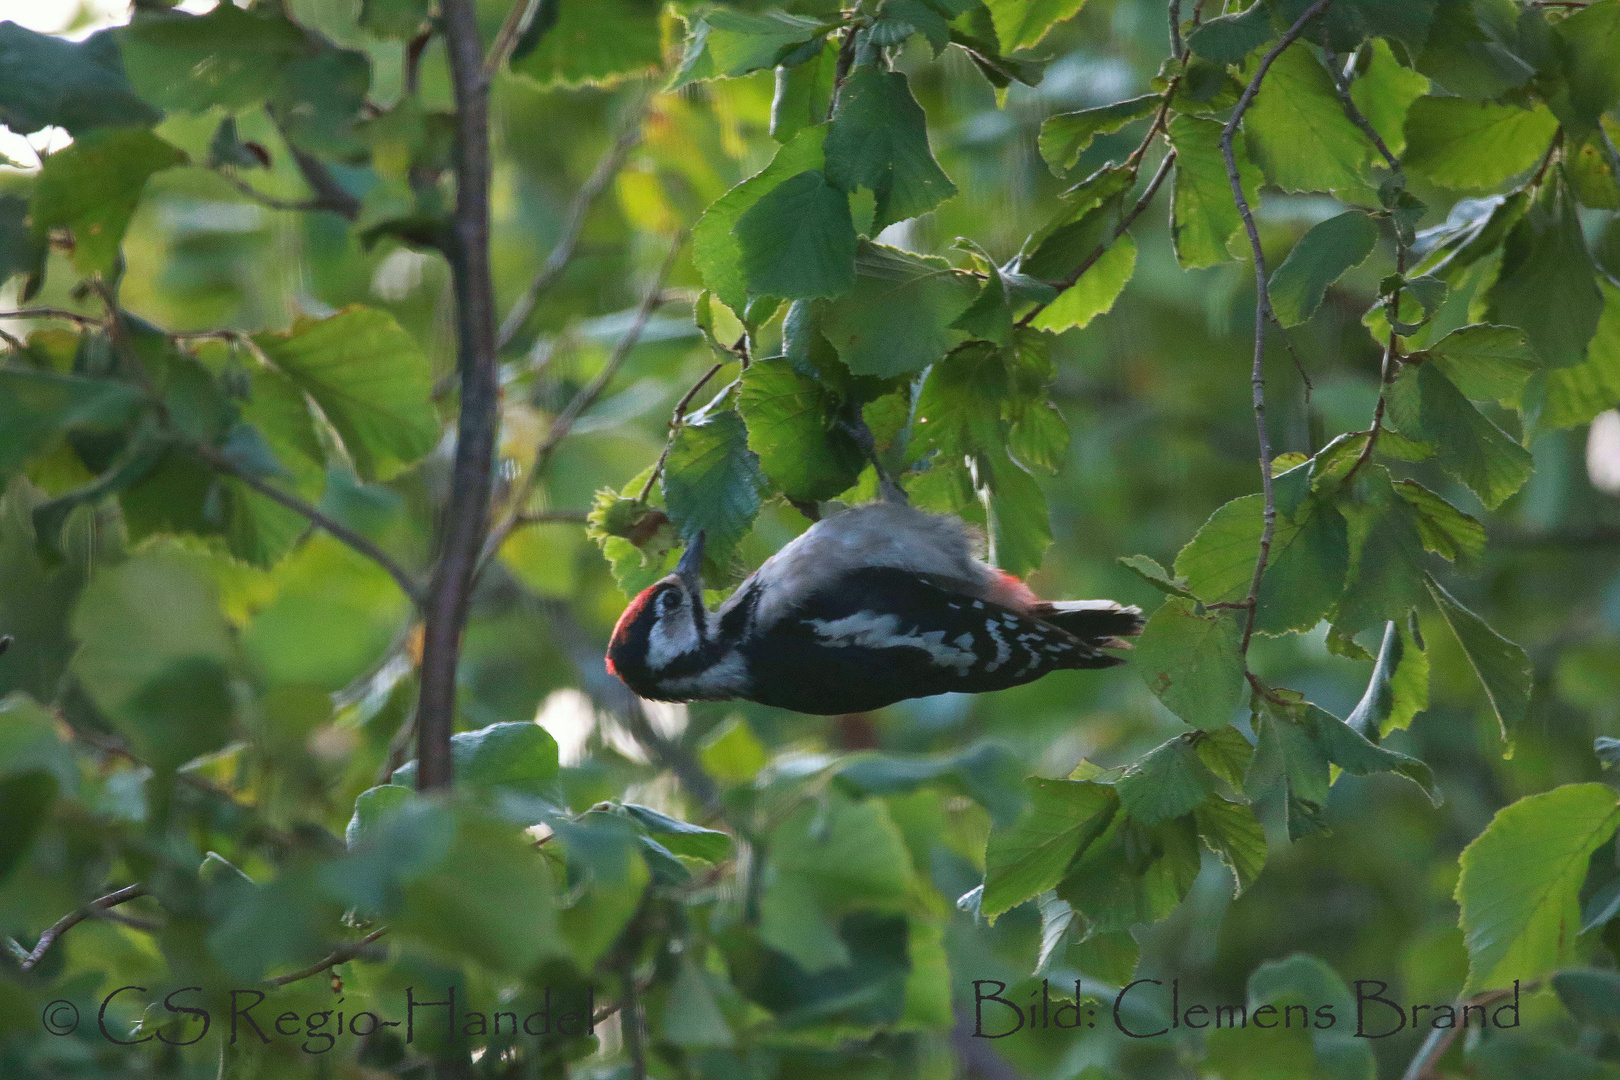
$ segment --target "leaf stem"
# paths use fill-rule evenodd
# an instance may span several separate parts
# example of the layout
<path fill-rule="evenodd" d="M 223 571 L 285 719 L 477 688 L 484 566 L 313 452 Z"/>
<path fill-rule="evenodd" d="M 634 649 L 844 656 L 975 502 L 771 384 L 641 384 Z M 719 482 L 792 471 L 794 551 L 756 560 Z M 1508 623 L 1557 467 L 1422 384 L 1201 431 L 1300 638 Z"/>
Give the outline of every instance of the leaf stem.
<path fill-rule="evenodd" d="M 654 485 L 662 473 L 672 448 L 674 439 L 682 424 L 692 400 L 711 379 L 723 369 L 725 363 L 716 363 L 685 393 L 675 406 L 668 426 L 669 432 L 659 457 L 637 497 L 637 502 L 645 503 Z"/>
<path fill-rule="evenodd" d="M 442 21 L 456 106 L 453 156 L 457 193 L 448 248 L 455 293 L 459 342 L 460 410 L 441 552 L 428 592 L 417 718 L 419 789 L 449 787 L 453 771 L 450 751 L 461 635 L 468 616 L 477 561 L 487 530 L 500 394 L 494 311 L 494 292 L 489 255 L 491 167 L 488 122 L 489 89 L 474 0 L 441 0 Z"/>
<path fill-rule="evenodd" d="M 1251 245 L 1256 283 L 1254 350 L 1251 374 L 1252 399 L 1257 431 L 1264 503 L 1264 524 L 1248 598 L 1251 604 L 1248 610 L 1240 651 L 1245 657 L 1254 631 L 1258 610 L 1258 596 L 1275 530 L 1277 510 L 1271 470 L 1272 451 L 1265 416 L 1264 354 L 1266 324 L 1273 316 L 1269 295 L 1264 253 L 1251 208 L 1244 191 L 1233 148 L 1233 137 L 1275 59 L 1298 38 L 1307 24 L 1328 8 L 1333 0 L 1315 0 L 1263 57 L 1222 131 L 1220 143 L 1230 185 Z"/>
<path fill-rule="evenodd" d="M 1459 1028 L 1455 1026 L 1448 1028 L 1433 1028 L 1402 1075 L 1402 1080 L 1434 1080 L 1436 1067 L 1459 1033 Z M 1493 990 L 1476 995 L 1468 999 L 1459 999 L 1456 1004 L 1459 1010 L 1472 1006 L 1487 1007 L 1497 1001 L 1513 996 L 1514 990 Z M 1533 982 L 1520 987 L 1521 992 L 1528 992 L 1538 987 L 1540 982 Z"/>

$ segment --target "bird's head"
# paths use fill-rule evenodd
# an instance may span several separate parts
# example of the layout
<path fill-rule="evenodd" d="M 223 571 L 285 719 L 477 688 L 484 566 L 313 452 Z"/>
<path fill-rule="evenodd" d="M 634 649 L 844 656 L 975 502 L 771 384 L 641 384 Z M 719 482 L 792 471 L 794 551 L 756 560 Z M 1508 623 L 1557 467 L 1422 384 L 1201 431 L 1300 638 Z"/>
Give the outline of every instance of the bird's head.
<path fill-rule="evenodd" d="M 711 619 L 702 602 L 703 582 L 701 571 L 705 536 L 700 531 L 684 552 L 674 572 L 642 591 L 630 602 L 615 626 L 607 649 L 606 668 L 642 697 L 675 701 L 669 682 L 690 677 L 712 663 L 715 645 Z"/>

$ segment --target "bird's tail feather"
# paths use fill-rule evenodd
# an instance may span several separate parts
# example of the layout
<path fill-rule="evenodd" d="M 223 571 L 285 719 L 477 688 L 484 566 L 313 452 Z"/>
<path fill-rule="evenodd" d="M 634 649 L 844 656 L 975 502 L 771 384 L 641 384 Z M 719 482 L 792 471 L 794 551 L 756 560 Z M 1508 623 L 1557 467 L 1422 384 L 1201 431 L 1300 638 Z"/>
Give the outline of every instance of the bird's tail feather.
<path fill-rule="evenodd" d="M 1130 648 L 1129 643 L 1119 639 L 1138 635 L 1143 625 L 1140 609 L 1134 606 L 1124 606 L 1108 600 L 1048 602 L 1038 605 L 1033 612 L 1035 616 L 1075 635 L 1094 648 Z"/>

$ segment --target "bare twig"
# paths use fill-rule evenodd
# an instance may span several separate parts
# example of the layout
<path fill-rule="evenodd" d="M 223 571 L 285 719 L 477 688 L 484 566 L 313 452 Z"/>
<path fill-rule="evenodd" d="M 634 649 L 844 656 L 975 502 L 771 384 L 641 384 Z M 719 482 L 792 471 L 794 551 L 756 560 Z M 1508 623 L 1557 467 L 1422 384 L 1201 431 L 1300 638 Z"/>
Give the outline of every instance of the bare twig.
<path fill-rule="evenodd" d="M 300 200 L 286 200 L 261 191 L 226 168 L 216 168 L 212 171 L 249 199 L 270 209 L 282 211 L 307 211 L 330 210 L 342 214 L 349 208 L 347 203 L 334 202 L 322 197 Z"/>
<path fill-rule="evenodd" d="M 676 404 L 669 425 L 669 433 L 659 457 L 637 497 L 638 502 L 645 503 L 654 485 L 663 471 L 676 436 L 683 422 L 691 403 L 697 394 L 725 365 L 718 363 L 708 369 L 702 377 L 694 383 Z"/>
<path fill-rule="evenodd" d="M 1172 147 L 1167 153 L 1139 199 L 1121 219 L 1107 240 L 1098 245 L 1063 282 L 1055 284 L 1058 296 L 1074 285 L 1084 273 L 1099 260 L 1111 244 L 1124 234 L 1151 202 L 1174 164 L 1177 154 Z M 1017 321 L 1019 326 L 1028 326 L 1052 301 L 1047 301 L 1037 305 Z"/>
<path fill-rule="evenodd" d="M 1447 1028 L 1433 1028 L 1402 1075 L 1402 1080 L 1434 1080 L 1438 1063 L 1452 1044 L 1461 1030 L 1460 1024 Z M 1515 990 L 1510 989 L 1489 991 L 1465 1000 L 1459 999 L 1455 1006 L 1460 1010 L 1470 1007 L 1488 1007 L 1497 1002 L 1514 996 Z M 1534 990 L 1540 983 L 1530 983 L 1518 988 L 1522 992 Z"/>
<path fill-rule="evenodd" d="M 375 562 L 390 574 L 405 594 L 420 608 L 426 604 L 427 599 L 419 583 L 403 566 L 366 537 L 335 520 L 304 500 L 239 467 L 215 447 L 195 442 L 187 447 L 210 468 L 239 480 L 257 493 L 298 514 L 352 549 Z"/>
<path fill-rule="evenodd" d="M 630 352 L 638 342 L 654 310 L 662 301 L 664 285 L 685 240 L 685 232 L 676 236 L 656 276 L 644 294 L 630 325 L 598 374 L 578 392 L 553 420 L 545 437 L 536 449 L 531 466 L 519 480 L 509 500 L 509 510 L 491 529 L 485 541 L 479 560 L 480 567 L 495 555 L 523 513 L 538 477 L 543 474 L 555 449 L 569 433 L 580 416 L 594 404 L 615 376 Z"/>
<path fill-rule="evenodd" d="M 538 524 L 565 523 L 570 524 L 586 524 L 590 512 L 581 510 L 550 510 L 526 512 L 517 515 L 516 524 L 522 526 Z"/>
<path fill-rule="evenodd" d="M 323 162 L 300 149 L 288 140 L 288 148 L 306 183 L 316 194 L 316 198 L 321 204 L 320 209 L 333 211 L 351 222 L 358 218 L 362 202 L 342 187 Z M 282 131 L 284 142 L 286 137 Z"/>
<path fill-rule="evenodd" d="M 1181 0 L 1169 0 L 1168 11 L 1170 40 L 1173 58 L 1180 60 L 1185 56 L 1185 48 L 1182 40 L 1180 26 L 1180 16 Z"/>
<path fill-rule="evenodd" d="M 456 107 L 453 155 L 457 195 L 447 249 L 456 298 L 459 344 L 460 410 L 440 554 L 428 593 L 417 717 L 419 789 L 449 787 L 453 772 L 450 748 L 461 637 L 468 615 L 477 564 L 487 530 L 500 395 L 492 276 L 489 256 L 491 167 L 488 122 L 489 89 L 474 0 L 441 0 L 441 24 L 448 55 Z"/>
<path fill-rule="evenodd" d="M 1389 386 L 1394 380 L 1400 354 L 1397 342 L 1401 288 L 1398 283 L 1390 297 L 1386 309 L 1390 330 L 1381 361 L 1379 392 L 1366 443 L 1342 482 L 1347 485 L 1356 474 L 1371 458 L 1382 430 Z M 1397 238 L 1396 262 L 1396 277 L 1405 273 L 1407 249 Z"/>
<path fill-rule="evenodd" d="M 1258 597 L 1273 538 L 1277 511 L 1271 471 L 1272 452 L 1265 416 L 1264 351 L 1266 324 L 1272 317 L 1263 249 L 1250 205 L 1244 191 L 1233 148 L 1233 139 L 1245 113 L 1253 101 L 1270 67 L 1277 57 L 1299 37 L 1308 23 L 1328 8 L 1333 0 L 1315 0 L 1263 57 L 1222 131 L 1220 143 L 1230 185 L 1251 244 L 1256 284 L 1254 348 L 1251 376 L 1252 399 L 1257 431 L 1264 503 L 1264 524 L 1248 599 L 1249 604 L 1241 648 L 1245 655 L 1254 630 L 1258 611 Z"/>
<path fill-rule="evenodd" d="M 81 326 L 100 326 L 104 324 L 99 319 L 58 308 L 43 307 L 0 312 L 0 319 L 16 319 L 20 320 L 37 319 L 50 319 L 71 321 Z"/>
<path fill-rule="evenodd" d="M 1555 133 L 1545 154 L 1539 164 L 1535 172 L 1526 184 L 1527 187 L 1533 187 L 1541 183 L 1556 153 L 1564 141 L 1565 133 L 1561 126 Z"/>
<path fill-rule="evenodd" d="M 651 97 L 644 97 L 625 112 L 618 135 L 596 164 L 591 174 L 577 192 L 566 214 L 561 233 L 543 265 L 502 322 L 496 340 L 497 348 L 504 348 L 513 338 L 531 313 L 537 301 L 561 276 L 573 254 L 591 205 L 620 171 L 630 152 L 642 139 L 642 124 Z"/>
<path fill-rule="evenodd" d="M 1324 42 L 1324 56 L 1342 107 L 1346 114 L 1378 150 L 1393 172 L 1401 172 L 1401 164 L 1368 119 L 1355 104 L 1351 95 L 1349 82 L 1336 54 Z"/>
<path fill-rule="evenodd" d="M 632 955 L 626 959 L 621 969 L 623 983 L 620 1025 L 630 1066 L 630 1080 L 647 1080 L 647 1067 L 645 1045 L 645 1019 L 641 1006 L 640 987 L 634 973 L 634 960 Z"/>
<path fill-rule="evenodd" d="M 485 62 L 484 70 L 486 79 L 491 79 L 508 60 L 525 27 L 529 24 L 538 5 L 538 0 L 515 0 L 500 28 L 491 46 Z"/>
<path fill-rule="evenodd" d="M 279 987 L 317 975 L 339 964 L 347 962 L 363 954 L 367 947 L 388 933 L 388 928 L 384 927 L 373 931 L 356 942 L 339 947 L 325 958 L 314 965 L 296 972 L 265 980 L 270 986 Z"/>
<path fill-rule="evenodd" d="M 101 897 L 64 916 L 42 934 L 33 950 L 18 963 L 22 971 L 32 970 L 40 961 L 55 941 L 70 929 L 86 919 L 95 917 L 108 909 L 147 894 L 146 885 L 137 883 Z"/>

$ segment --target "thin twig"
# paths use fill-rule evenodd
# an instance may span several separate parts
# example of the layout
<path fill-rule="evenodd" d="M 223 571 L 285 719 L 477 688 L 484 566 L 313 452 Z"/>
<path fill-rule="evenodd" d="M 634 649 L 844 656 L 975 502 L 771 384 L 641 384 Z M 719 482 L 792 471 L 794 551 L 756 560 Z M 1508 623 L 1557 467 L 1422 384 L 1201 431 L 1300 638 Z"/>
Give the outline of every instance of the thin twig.
<path fill-rule="evenodd" d="M 324 959 L 309 967 L 287 975 L 279 976 L 265 980 L 270 986 L 279 987 L 317 975 L 339 964 L 347 962 L 361 955 L 369 945 L 388 933 L 388 928 L 383 927 L 373 931 L 358 941 L 339 947 Z"/>
<path fill-rule="evenodd" d="M 558 523 L 575 524 L 586 524 L 590 512 L 581 510 L 549 510 L 520 513 L 516 517 L 516 524 L 521 526 Z"/>
<path fill-rule="evenodd" d="M 641 1006 L 640 988 L 634 974 L 634 961 L 633 956 L 626 959 L 621 970 L 624 987 L 622 993 L 622 1015 L 620 1021 L 621 1031 L 630 1066 L 630 1080 L 647 1080 L 647 1067 L 645 1045 L 644 1017 Z"/>
<path fill-rule="evenodd" d="M 538 0 L 515 0 L 500 28 L 490 48 L 484 67 L 485 79 L 491 79 L 508 60 L 518 40 L 529 23 L 538 4 Z"/>
<path fill-rule="evenodd" d="M 241 468 L 216 448 L 202 443 L 193 443 L 187 447 L 207 465 L 242 482 L 256 492 L 303 517 L 338 540 L 379 565 L 390 574 L 405 594 L 421 609 L 427 600 L 420 584 L 406 569 L 374 543 L 359 533 L 338 522 L 304 500 Z"/>
<path fill-rule="evenodd" d="M 1402 1080 L 1433 1080 L 1436 1074 L 1434 1070 L 1461 1030 L 1461 1024 L 1446 1028 L 1433 1027 L 1402 1075 Z M 1456 1009 L 1463 1010 L 1470 1007 L 1486 1007 L 1515 995 L 1515 989 L 1487 991 L 1465 1001 L 1460 998 L 1456 1003 Z M 1535 989 L 1539 983 L 1530 983 L 1517 989 L 1521 992 Z"/>
<path fill-rule="evenodd" d="M 1387 317 L 1390 323 L 1390 330 L 1381 361 L 1379 392 L 1366 443 L 1342 482 L 1347 485 L 1360 469 L 1370 461 L 1383 426 L 1388 390 L 1395 377 L 1396 366 L 1400 357 L 1399 347 L 1397 343 L 1401 286 L 1397 283 L 1386 306 Z M 1407 248 L 1400 241 L 1397 233 L 1396 276 L 1405 275 Z"/>
<path fill-rule="evenodd" d="M 334 212 L 352 222 L 358 218 L 362 202 L 340 184 L 321 160 L 303 151 L 286 139 L 285 131 L 280 132 L 307 185 L 315 192 L 318 200 L 323 204 L 320 208 Z"/>
<path fill-rule="evenodd" d="M 604 153 L 570 204 L 558 239 L 541 268 L 502 322 L 496 340 L 497 348 L 504 348 L 513 338 L 532 312 L 538 300 L 561 276 L 573 254 L 592 204 L 621 170 L 630 152 L 642 139 L 642 124 L 650 99 L 647 95 L 630 107 L 621 120 L 621 129 L 614 141 Z"/>
<path fill-rule="evenodd" d="M 708 369 L 702 377 L 689 388 L 675 406 L 668 426 L 669 432 L 659 457 L 637 497 L 638 502 L 645 503 L 664 468 L 676 437 L 692 401 L 700 390 L 724 367 L 724 363 L 717 363 Z"/>
<path fill-rule="evenodd" d="M 1084 273 L 1098 261 L 1112 243 L 1125 233 L 1134 222 L 1145 210 L 1168 175 L 1177 157 L 1177 151 L 1172 147 L 1166 154 L 1141 196 L 1131 209 L 1121 219 L 1106 241 L 1099 244 L 1067 279 L 1055 285 L 1058 296 L 1074 285 Z M 1019 319 L 1017 325 L 1027 327 L 1052 301 L 1050 300 L 1036 305 L 1032 310 Z"/>
<path fill-rule="evenodd" d="M 35 319 L 51 319 L 71 321 L 81 326 L 103 326 L 102 321 L 94 317 L 83 315 L 60 308 L 43 307 L 0 312 L 0 319 L 16 319 L 20 320 Z"/>
<path fill-rule="evenodd" d="M 662 301 L 664 284 L 686 239 L 684 231 L 676 236 L 656 276 L 644 294 L 628 328 L 617 344 L 600 372 L 573 397 L 565 408 L 553 420 L 545 437 L 536 449 L 531 466 L 519 480 L 509 500 L 510 509 L 491 529 L 485 541 L 479 560 L 480 567 L 492 559 L 523 513 L 537 480 L 544 472 L 555 449 L 569 433 L 580 416 L 594 404 L 615 376 L 630 352 L 638 342 L 654 310 Z"/>
<path fill-rule="evenodd" d="M 347 208 L 346 204 L 335 203 L 325 198 L 318 197 L 301 200 L 286 200 L 261 191 L 226 168 L 216 168 L 211 170 L 245 196 L 257 203 L 273 210 L 302 212 L 307 211 L 330 210 L 343 214 Z"/>
<path fill-rule="evenodd" d="M 1315 0 L 1262 58 L 1253 77 L 1241 96 L 1231 117 L 1223 128 L 1220 143 L 1230 185 L 1251 245 L 1256 283 L 1255 339 L 1251 376 L 1252 400 L 1256 423 L 1264 503 L 1264 524 L 1248 598 L 1250 602 L 1240 651 L 1245 655 L 1254 631 L 1258 610 L 1258 597 L 1273 538 L 1277 511 L 1271 471 L 1272 452 L 1265 416 L 1264 353 L 1266 324 L 1272 317 L 1263 249 L 1252 211 L 1244 191 L 1233 148 L 1235 133 L 1275 59 L 1298 38 L 1308 23 L 1328 8 L 1333 0 Z"/>
<path fill-rule="evenodd" d="M 37 965 L 54 942 L 70 929 L 86 919 L 106 910 L 141 896 L 147 895 L 147 886 L 137 883 L 101 897 L 64 916 L 42 934 L 33 950 L 18 964 L 23 971 L 30 971 Z"/>
<path fill-rule="evenodd" d="M 1525 186 L 1532 187 L 1540 184 L 1555 154 L 1564 141 L 1564 131 L 1561 126 L 1555 133 L 1546 152 L 1537 169 Z"/>
<path fill-rule="evenodd" d="M 1169 0 L 1168 10 L 1170 39 L 1173 57 L 1179 60 L 1184 58 L 1185 50 L 1180 31 L 1180 16 L 1181 0 Z"/>
<path fill-rule="evenodd" d="M 1355 104 L 1351 95 L 1349 83 L 1335 53 L 1324 43 L 1324 54 L 1330 74 L 1344 111 L 1378 150 L 1393 172 L 1400 173 L 1402 169 L 1400 161 L 1391 151 L 1368 119 Z"/>
<path fill-rule="evenodd" d="M 450 740 L 454 725 L 458 662 L 479 559 L 487 533 L 500 405 L 499 367 L 490 250 L 491 151 L 489 133 L 489 81 L 485 79 L 475 0 L 441 0 L 439 25 L 445 41 L 456 108 L 453 159 L 456 183 L 456 201 L 446 246 L 456 301 L 460 387 L 456 439 L 439 556 L 428 592 L 417 712 L 418 786 L 423 791 L 451 786 L 453 774 Z"/>

